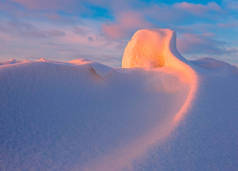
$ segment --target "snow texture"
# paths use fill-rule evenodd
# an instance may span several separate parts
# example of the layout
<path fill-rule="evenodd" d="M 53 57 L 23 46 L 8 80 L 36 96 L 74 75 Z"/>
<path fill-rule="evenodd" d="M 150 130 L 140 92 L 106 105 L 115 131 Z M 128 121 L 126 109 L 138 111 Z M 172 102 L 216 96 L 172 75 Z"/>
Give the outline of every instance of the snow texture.
<path fill-rule="evenodd" d="M 116 171 L 133 170 L 138 171 L 179 170 L 183 171 L 200 170 L 224 170 L 235 171 L 238 167 L 238 112 L 238 68 L 229 64 L 209 58 L 192 61 L 188 61 L 180 55 L 176 48 L 176 36 L 173 31 L 166 29 L 158 29 L 154 30 L 141 30 L 136 33 L 126 47 L 122 62 L 122 69 L 116 69 L 95 62 L 79 59 L 67 62 L 50 61 L 43 59 L 32 61 L 20 61 L 12 60 L 0 63 L 0 170 L 7 171 L 23 170 L 70 171 Z"/>

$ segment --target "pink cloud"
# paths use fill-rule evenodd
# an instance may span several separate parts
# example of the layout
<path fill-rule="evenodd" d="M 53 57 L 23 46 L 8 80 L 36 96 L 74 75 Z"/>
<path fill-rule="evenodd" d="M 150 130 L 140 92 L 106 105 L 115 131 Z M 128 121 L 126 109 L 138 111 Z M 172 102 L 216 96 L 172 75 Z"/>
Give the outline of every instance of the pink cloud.
<path fill-rule="evenodd" d="M 63 1 L 65 0 L 11 0 L 11 1 L 22 5 L 26 7 L 26 8 L 33 9 L 60 9 L 65 8 L 71 6 L 75 3 L 75 0 Z"/>
<path fill-rule="evenodd" d="M 231 29 L 232 28 L 237 28 L 238 26 L 238 21 L 235 20 L 235 21 L 224 23 L 218 23 L 217 26 L 224 29 L 225 28 Z"/>
<path fill-rule="evenodd" d="M 0 33 L 3 33 L 7 35 L 14 36 L 22 36 L 25 38 L 43 38 L 48 39 L 46 38 L 60 37 L 65 35 L 66 34 L 62 31 L 56 28 L 53 29 L 49 28 L 41 28 L 29 23 L 16 21 L 12 22 L 13 21 L 2 21 L 0 24 Z"/>
<path fill-rule="evenodd" d="M 202 34 L 202 35 L 186 33 L 187 34 L 183 34 L 178 40 L 178 48 L 182 53 L 193 54 L 207 54 L 214 55 L 228 53 L 227 49 L 223 46 L 227 43 L 213 39 L 213 36 L 208 33 L 209 34 Z"/>
<path fill-rule="evenodd" d="M 178 9 L 179 9 L 195 14 L 200 15 L 209 11 L 219 11 L 221 9 L 219 5 L 217 3 L 213 2 L 208 3 L 207 5 L 197 4 L 190 3 L 186 2 L 181 2 L 183 3 L 177 3 L 173 6 Z"/>
<path fill-rule="evenodd" d="M 145 20 L 140 13 L 130 11 L 128 12 L 120 13 L 117 18 L 115 23 L 103 24 L 102 27 L 103 32 L 108 36 L 114 39 L 119 38 L 123 38 L 121 37 L 127 36 L 128 32 L 129 32 L 136 29 L 145 27 L 149 27 L 150 25 L 149 23 L 145 21 Z"/>

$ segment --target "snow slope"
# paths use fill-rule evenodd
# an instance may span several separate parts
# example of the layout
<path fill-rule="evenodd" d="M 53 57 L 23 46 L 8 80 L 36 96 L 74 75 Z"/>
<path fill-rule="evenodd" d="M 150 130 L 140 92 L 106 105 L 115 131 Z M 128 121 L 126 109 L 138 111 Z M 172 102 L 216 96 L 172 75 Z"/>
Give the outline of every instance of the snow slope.
<path fill-rule="evenodd" d="M 176 37 L 173 31 L 166 29 L 158 30 L 141 30 L 136 33 L 126 47 L 122 62 L 123 69 L 116 69 L 97 63 L 81 59 L 65 62 L 49 61 L 42 59 L 35 61 L 19 61 L 13 60 L 1 63 L 0 68 L 0 170 L 77 170 L 81 171 L 92 170 L 102 171 L 139 170 L 236 170 L 238 166 L 238 128 L 237 124 L 238 118 L 238 69 L 228 64 L 211 59 L 203 59 L 196 61 L 189 61 L 182 57 L 176 49 Z"/>
<path fill-rule="evenodd" d="M 140 171 L 153 171 L 162 170 L 191 171 L 189 170 L 198 171 L 202 170 L 205 171 L 236 171 L 238 167 L 238 90 L 238 68 L 222 62 L 211 59 L 201 59 L 193 62 L 191 64 L 196 71 L 199 77 L 199 85 L 194 102 L 191 108 L 187 113 L 185 119 L 165 143 L 157 146 L 149 153 L 148 158 L 141 162 L 141 164 L 133 169 Z"/>

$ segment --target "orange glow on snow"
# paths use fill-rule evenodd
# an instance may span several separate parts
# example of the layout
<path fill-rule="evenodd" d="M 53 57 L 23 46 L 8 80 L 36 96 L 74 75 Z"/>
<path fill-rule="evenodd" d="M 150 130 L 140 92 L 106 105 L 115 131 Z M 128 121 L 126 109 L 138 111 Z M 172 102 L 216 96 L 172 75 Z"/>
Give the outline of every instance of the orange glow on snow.
<path fill-rule="evenodd" d="M 184 117 L 189 109 L 195 96 L 197 88 L 198 81 L 198 77 L 195 71 L 187 64 L 188 62 L 178 52 L 176 48 L 176 39 L 175 34 L 172 30 L 166 29 L 160 29 L 156 30 L 141 30 L 136 32 L 126 47 L 122 61 L 122 68 L 142 68 L 148 70 L 158 70 L 159 72 L 163 72 L 171 74 L 176 75 L 181 82 L 188 86 L 189 90 L 186 99 L 180 109 L 170 118 L 165 123 L 159 124 L 145 135 L 143 135 L 132 142 L 128 144 L 122 148 L 120 148 L 101 159 L 88 167 L 87 167 L 82 170 L 97 170 L 101 171 L 108 170 L 117 171 L 127 169 L 131 167 L 133 162 L 137 159 L 143 156 L 148 150 L 150 148 L 164 140 L 168 137 L 173 130 L 177 127 L 180 122 Z"/>
<path fill-rule="evenodd" d="M 171 72 L 176 73 L 180 80 L 186 82 L 184 83 L 189 84 L 190 90 L 188 94 L 187 98 L 184 104 L 175 116 L 174 119 L 174 124 L 177 124 L 183 117 L 190 106 L 195 94 L 197 87 L 197 75 L 193 69 L 187 64 L 185 59 L 179 54 L 176 48 L 176 37 L 175 33 L 171 30 L 167 29 L 156 29 L 154 30 L 140 30 L 136 32 L 128 44 L 125 50 L 122 61 L 122 68 L 151 68 L 162 67 L 162 71 L 170 73 Z"/>
<path fill-rule="evenodd" d="M 90 61 L 83 59 L 77 59 L 69 61 L 69 63 L 77 65 L 82 65 L 91 63 L 90 62 Z"/>

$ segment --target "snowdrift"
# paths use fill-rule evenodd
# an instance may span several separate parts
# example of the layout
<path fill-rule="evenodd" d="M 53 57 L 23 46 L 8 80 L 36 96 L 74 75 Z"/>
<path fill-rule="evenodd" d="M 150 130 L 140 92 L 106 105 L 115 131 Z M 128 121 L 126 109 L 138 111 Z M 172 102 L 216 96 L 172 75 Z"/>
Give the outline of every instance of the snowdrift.
<path fill-rule="evenodd" d="M 11 60 L 0 64 L 0 154 L 0 170 L 59 170 L 94 171 L 147 170 L 234 170 L 238 168 L 237 160 L 238 134 L 237 127 L 238 95 L 237 91 L 238 83 L 238 69 L 228 64 L 211 59 L 203 59 L 196 61 L 188 61 L 180 55 L 176 48 L 176 36 L 173 31 L 166 29 L 159 29 L 155 30 L 139 30 L 132 38 L 125 50 L 122 62 L 122 69 L 116 69 L 91 61 L 80 59 L 67 62 L 50 61 L 43 59 L 35 61 L 21 61 Z"/>

